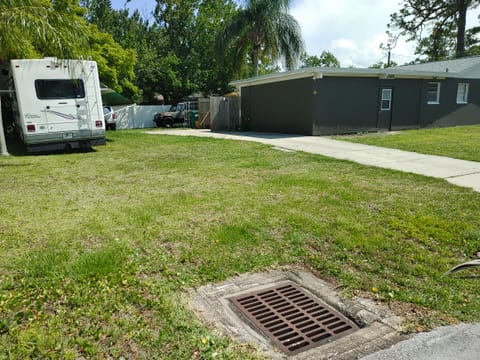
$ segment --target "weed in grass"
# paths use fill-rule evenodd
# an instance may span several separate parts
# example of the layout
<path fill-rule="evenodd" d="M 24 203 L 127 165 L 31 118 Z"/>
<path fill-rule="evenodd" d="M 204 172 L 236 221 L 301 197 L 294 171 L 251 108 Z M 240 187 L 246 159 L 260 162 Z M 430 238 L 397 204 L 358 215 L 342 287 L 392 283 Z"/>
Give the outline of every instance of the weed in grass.
<path fill-rule="evenodd" d="M 42 279 L 55 278 L 61 277 L 65 272 L 65 268 L 70 256 L 69 252 L 55 245 L 50 244 L 46 244 L 44 248 L 30 249 L 23 257 L 20 261 L 18 267 L 23 273 L 25 278 L 35 282 Z"/>
<path fill-rule="evenodd" d="M 463 255 L 466 257 L 480 257 L 480 229 L 473 229 L 469 228 L 460 233 L 463 245 Z"/>
<path fill-rule="evenodd" d="M 125 267 L 128 257 L 128 250 L 123 243 L 113 243 L 98 249 L 93 249 L 79 255 L 74 261 L 70 270 L 71 275 L 73 278 L 84 279 L 100 279 L 111 276 L 116 274 L 120 274 Z"/>

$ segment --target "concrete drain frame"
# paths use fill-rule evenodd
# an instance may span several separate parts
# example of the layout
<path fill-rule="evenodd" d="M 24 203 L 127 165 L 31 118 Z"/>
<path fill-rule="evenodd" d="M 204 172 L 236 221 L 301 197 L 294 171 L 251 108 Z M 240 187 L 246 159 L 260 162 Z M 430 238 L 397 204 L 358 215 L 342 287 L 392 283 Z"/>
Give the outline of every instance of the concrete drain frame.
<path fill-rule="evenodd" d="M 332 286 L 302 268 L 286 268 L 265 273 L 245 274 L 230 279 L 220 284 L 209 284 L 195 290 L 192 297 L 191 305 L 201 319 L 217 328 L 225 335 L 230 336 L 243 343 L 251 343 L 269 359 L 358 359 L 369 354 L 389 347 L 407 337 L 401 333 L 402 319 L 390 312 L 387 308 L 379 306 L 367 299 L 342 299 Z M 334 316 L 327 315 L 333 319 L 325 325 L 319 325 L 309 316 L 290 314 L 293 308 L 305 305 L 307 309 L 313 309 L 311 314 L 316 314 L 317 305 L 308 305 L 316 303 Z M 271 325 L 268 318 L 268 311 L 263 311 L 266 316 L 262 318 L 262 305 L 269 307 L 276 306 L 282 313 L 273 315 L 287 320 L 285 325 L 272 318 L 273 332 L 281 335 L 277 340 L 263 325 Z M 303 331 L 319 336 L 299 338 L 291 335 Z M 260 314 L 260 319 L 266 319 L 263 324 L 255 317 Z M 281 344 L 282 338 L 287 340 L 286 346 Z M 321 315 L 317 315 L 317 320 L 322 320 Z M 265 302 L 257 296 L 264 296 Z M 333 329 L 329 328 L 329 324 L 334 324 Z M 295 320 L 291 324 L 287 318 Z M 289 301 L 288 296 L 293 298 L 293 302 Z M 300 299 L 299 305 L 294 299 Z M 279 295 L 278 291 L 287 293 Z M 254 310 L 249 313 L 248 308 Z M 265 304 L 257 304 L 258 301 Z"/>

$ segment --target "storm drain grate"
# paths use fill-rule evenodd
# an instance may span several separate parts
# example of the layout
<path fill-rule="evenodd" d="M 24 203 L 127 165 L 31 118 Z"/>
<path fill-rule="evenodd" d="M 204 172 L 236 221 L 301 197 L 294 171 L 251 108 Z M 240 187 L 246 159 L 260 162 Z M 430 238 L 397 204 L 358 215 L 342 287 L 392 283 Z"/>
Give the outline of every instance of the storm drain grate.
<path fill-rule="evenodd" d="M 256 327 L 272 340 L 277 347 L 288 355 L 293 355 L 335 340 L 350 334 L 360 328 L 356 324 L 320 300 L 311 296 L 293 283 L 286 283 L 274 287 L 230 298 L 232 302 L 252 323 Z"/>

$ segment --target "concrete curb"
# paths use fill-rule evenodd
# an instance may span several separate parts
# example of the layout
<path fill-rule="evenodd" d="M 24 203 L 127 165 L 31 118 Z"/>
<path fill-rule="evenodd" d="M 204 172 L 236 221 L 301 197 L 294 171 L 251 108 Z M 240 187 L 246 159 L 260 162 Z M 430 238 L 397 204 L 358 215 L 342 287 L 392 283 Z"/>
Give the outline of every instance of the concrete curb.
<path fill-rule="evenodd" d="M 480 358 L 480 324 L 459 324 L 461 325 L 441 327 L 427 333 L 423 333 L 416 335 L 408 340 L 398 343 L 389 349 L 380 351 L 371 355 L 366 356 L 361 360 L 409 360 L 413 359 L 420 360 L 474 360 Z"/>

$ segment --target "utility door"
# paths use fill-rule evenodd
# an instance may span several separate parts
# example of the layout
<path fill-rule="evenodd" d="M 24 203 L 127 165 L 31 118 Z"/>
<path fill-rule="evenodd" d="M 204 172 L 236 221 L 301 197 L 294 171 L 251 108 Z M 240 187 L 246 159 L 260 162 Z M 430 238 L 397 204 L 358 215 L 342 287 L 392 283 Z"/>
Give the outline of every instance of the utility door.
<path fill-rule="evenodd" d="M 380 89 L 379 110 L 378 125 L 378 130 L 391 130 L 392 117 L 393 91 L 393 87 L 389 86 L 382 86 Z"/>

